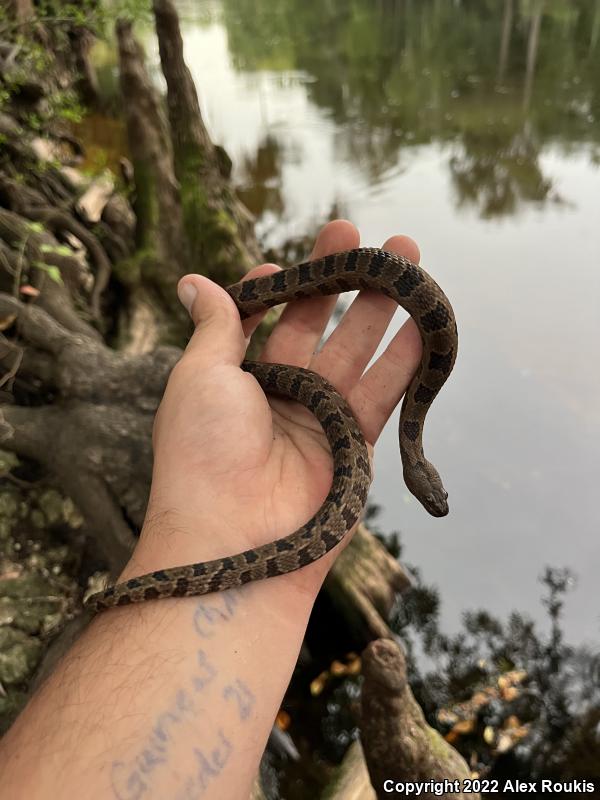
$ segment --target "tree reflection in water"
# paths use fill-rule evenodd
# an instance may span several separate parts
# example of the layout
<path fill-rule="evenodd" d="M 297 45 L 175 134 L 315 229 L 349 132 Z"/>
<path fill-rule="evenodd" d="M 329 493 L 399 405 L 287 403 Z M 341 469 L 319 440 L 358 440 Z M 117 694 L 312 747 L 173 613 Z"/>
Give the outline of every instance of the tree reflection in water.
<path fill-rule="evenodd" d="M 268 0 L 225 0 L 216 9 L 227 29 L 229 48 L 235 66 L 246 73 L 257 70 L 302 71 L 313 78 L 307 85 L 308 97 L 337 123 L 337 144 L 341 159 L 361 166 L 372 185 L 410 158 L 410 149 L 422 144 L 439 143 L 447 147 L 457 204 L 474 204 L 485 217 L 514 213 L 521 203 L 542 203 L 557 199 L 539 156 L 554 146 L 567 150 L 573 145 L 590 144 L 590 159 L 598 159 L 600 136 L 600 3 L 590 0 L 450 2 L 394 0 L 332 0 L 325 4 L 306 4 L 296 0 L 281 0 L 275 6 Z"/>

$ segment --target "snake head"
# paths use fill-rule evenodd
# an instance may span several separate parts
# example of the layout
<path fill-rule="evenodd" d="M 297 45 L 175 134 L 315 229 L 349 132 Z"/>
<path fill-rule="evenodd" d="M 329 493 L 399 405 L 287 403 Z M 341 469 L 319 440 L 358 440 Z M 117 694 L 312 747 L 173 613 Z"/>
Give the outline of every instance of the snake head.
<path fill-rule="evenodd" d="M 447 515 L 449 511 L 448 501 L 447 503 L 448 494 L 441 485 L 438 487 L 429 487 L 433 489 L 423 498 L 418 498 L 429 513 L 435 517 L 442 517 Z"/>
<path fill-rule="evenodd" d="M 442 517 L 448 514 L 449 508 L 447 500 L 448 494 L 444 488 L 439 474 L 434 466 L 424 458 L 413 464 L 407 461 L 404 470 L 404 477 L 407 487 L 431 515 L 435 517 Z"/>

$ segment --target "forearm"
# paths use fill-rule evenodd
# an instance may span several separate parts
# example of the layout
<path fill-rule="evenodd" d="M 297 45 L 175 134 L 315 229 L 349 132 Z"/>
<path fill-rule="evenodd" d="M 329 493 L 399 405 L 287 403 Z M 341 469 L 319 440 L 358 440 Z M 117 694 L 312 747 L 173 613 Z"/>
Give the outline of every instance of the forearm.
<path fill-rule="evenodd" d="M 302 583 L 302 589 L 290 592 L 291 575 L 200 598 L 171 599 L 111 610 L 96 618 L 7 734 L 0 753 L 0 783 L 7 795 L 34 798 L 76 797 L 134 799 L 141 798 L 247 798 L 267 738 L 296 659 L 319 580 Z"/>

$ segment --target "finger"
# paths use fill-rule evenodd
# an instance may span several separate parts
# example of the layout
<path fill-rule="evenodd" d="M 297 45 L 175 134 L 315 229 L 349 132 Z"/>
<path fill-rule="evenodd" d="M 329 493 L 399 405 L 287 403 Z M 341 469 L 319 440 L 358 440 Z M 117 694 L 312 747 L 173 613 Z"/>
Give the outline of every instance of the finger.
<path fill-rule="evenodd" d="M 402 255 L 417 265 L 420 261 L 420 250 L 416 242 L 411 238 L 405 235 L 395 235 L 387 240 L 382 247 L 383 250 L 394 252 Z"/>
<path fill-rule="evenodd" d="M 311 298 L 294 301 L 286 306 L 277 325 L 268 339 L 262 354 L 262 360 L 274 363 L 284 363 L 296 366 L 307 366 L 322 336 L 335 304 L 337 296 Z M 356 227 L 346 220 L 337 220 L 327 224 L 319 234 L 310 258 L 315 259 L 330 254 L 358 247 L 360 240 Z"/>
<path fill-rule="evenodd" d="M 271 263 L 264 263 L 252 269 L 242 278 L 242 283 L 250 279 L 268 275 L 281 270 L 278 265 Z M 246 338 L 249 339 L 265 316 L 268 310 L 253 315 L 242 321 L 242 327 Z"/>
<path fill-rule="evenodd" d="M 177 289 L 179 299 L 189 312 L 195 327 L 194 332 L 186 348 L 184 358 L 195 357 L 206 367 L 219 363 L 239 365 L 243 359 L 246 347 L 246 340 L 235 303 L 225 290 L 204 276 L 193 274 L 184 276 L 179 282 Z"/>
<path fill-rule="evenodd" d="M 398 307 L 394 300 L 377 291 L 360 291 L 348 309 L 320 352 L 314 356 L 310 364 L 310 368 L 327 378 L 345 396 L 360 379 L 366 367 L 374 355 L 389 324 Z M 383 247 L 384 250 L 402 255 L 411 260 L 419 259 L 419 251 L 415 242 L 407 236 L 394 236 L 387 240 Z"/>
<path fill-rule="evenodd" d="M 348 396 L 348 401 L 356 415 L 367 441 L 375 444 L 384 426 L 408 387 L 419 365 L 422 354 L 422 344 L 420 335 L 416 325 L 412 319 L 407 319 L 383 353 L 366 372 L 358 383 L 353 387 Z"/>

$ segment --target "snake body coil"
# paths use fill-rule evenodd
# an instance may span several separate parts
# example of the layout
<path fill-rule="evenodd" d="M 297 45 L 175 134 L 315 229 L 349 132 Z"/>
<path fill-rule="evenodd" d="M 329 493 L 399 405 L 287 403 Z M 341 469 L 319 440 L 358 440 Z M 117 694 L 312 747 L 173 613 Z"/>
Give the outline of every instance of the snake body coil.
<path fill-rule="evenodd" d="M 157 598 L 200 595 L 239 586 L 248 582 L 291 572 L 318 559 L 340 542 L 358 519 L 366 501 L 371 476 L 366 445 L 360 429 L 345 401 L 325 379 L 313 372 L 285 365 L 244 362 L 241 367 L 254 376 L 265 392 L 296 400 L 306 406 L 318 419 L 327 437 L 333 456 L 333 479 L 329 494 L 315 516 L 294 533 L 243 553 L 206 562 L 161 570 L 132 579 L 92 595 L 84 605 L 93 611 Z M 392 298 L 410 314 L 420 331 L 423 347 L 422 359 L 404 398 L 400 416 L 399 437 L 405 484 L 433 516 L 443 516 L 448 512 L 447 497 L 437 470 L 424 457 L 422 442 L 424 420 L 432 402 L 452 370 L 457 353 L 458 337 L 453 310 L 443 291 L 423 269 L 399 255 L 372 248 L 361 248 L 331 255 L 265 276 L 238 283 L 227 290 L 244 318 L 270 307 L 296 299 L 362 289 L 377 290 Z"/>

